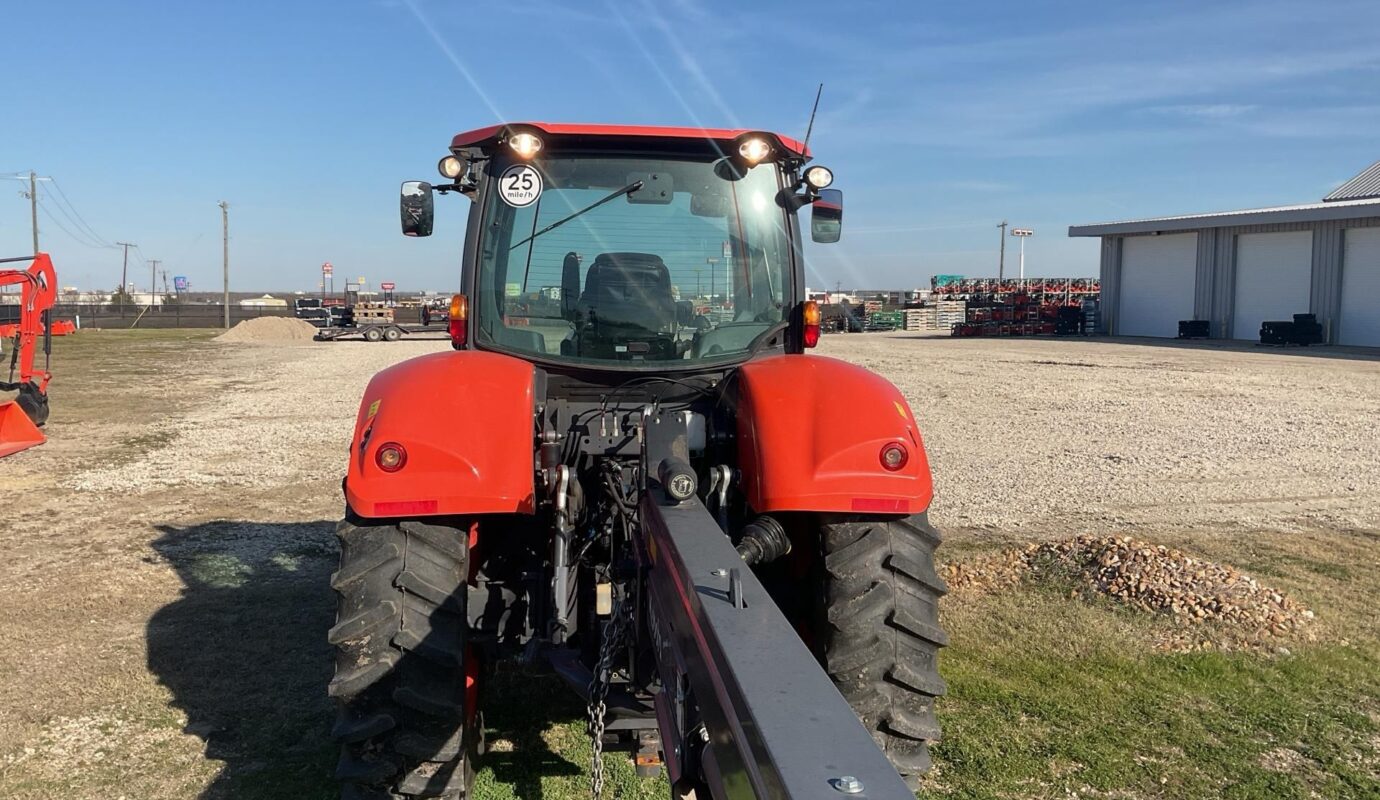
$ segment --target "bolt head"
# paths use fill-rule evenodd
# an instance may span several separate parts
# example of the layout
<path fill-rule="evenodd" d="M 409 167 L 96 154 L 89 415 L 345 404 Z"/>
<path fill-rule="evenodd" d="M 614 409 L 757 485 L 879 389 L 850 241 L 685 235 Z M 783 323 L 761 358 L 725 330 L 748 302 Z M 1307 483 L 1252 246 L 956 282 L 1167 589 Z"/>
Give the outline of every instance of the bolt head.
<path fill-rule="evenodd" d="M 858 794 L 862 792 L 864 788 L 862 782 L 856 777 L 847 775 L 838 777 L 831 782 L 834 788 L 841 793 L 850 794 Z"/>
<path fill-rule="evenodd" d="M 716 577 L 723 577 L 728 574 L 726 569 L 720 568 L 716 568 L 711 571 L 711 574 Z"/>

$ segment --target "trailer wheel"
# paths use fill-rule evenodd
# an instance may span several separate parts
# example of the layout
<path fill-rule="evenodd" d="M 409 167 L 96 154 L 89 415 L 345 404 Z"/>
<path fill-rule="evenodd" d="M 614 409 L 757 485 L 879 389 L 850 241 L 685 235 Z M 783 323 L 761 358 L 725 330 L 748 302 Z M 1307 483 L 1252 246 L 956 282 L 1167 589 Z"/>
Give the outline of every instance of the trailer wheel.
<path fill-rule="evenodd" d="M 935 714 L 935 698 L 944 694 L 945 685 L 937 670 L 937 652 L 948 640 L 938 624 L 938 600 L 948 589 L 935 572 L 934 553 L 941 538 L 923 513 L 909 517 L 868 518 L 853 516 L 827 516 L 820 521 L 824 564 L 824 611 L 820 630 L 824 664 L 829 675 L 901 775 L 915 788 L 919 776 L 931 767 L 929 747 L 941 734 Z"/>
<path fill-rule="evenodd" d="M 401 329 L 394 327 L 389 327 L 384 330 L 384 337 L 387 341 L 392 342 L 397 341 L 401 338 L 403 333 Z"/>
<path fill-rule="evenodd" d="M 371 342 L 377 342 L 383 340 L 383 333 L 377 328 L 368 328 L 363 335 L 365 340 Z"/>
<path fill-rule="evenodd" d="M 340 568 L 330 579 L 338 598 L 337 622 L 327 636 L 337 650 L 336 671 L 328 693 L 337 700 L 338 716 L 332 734 L 342 747 L 336 773 L 345 797 L 464 799 L 471 784 L 479 746 L 477 704 L 478 661 L 467 648 L 466 583 L 468 576 L 468 529 L 462 525 L 440 525 L 419 521 L 362 520 L 347 509 L 347 517 L 336 527 L 341 546 Z"/>

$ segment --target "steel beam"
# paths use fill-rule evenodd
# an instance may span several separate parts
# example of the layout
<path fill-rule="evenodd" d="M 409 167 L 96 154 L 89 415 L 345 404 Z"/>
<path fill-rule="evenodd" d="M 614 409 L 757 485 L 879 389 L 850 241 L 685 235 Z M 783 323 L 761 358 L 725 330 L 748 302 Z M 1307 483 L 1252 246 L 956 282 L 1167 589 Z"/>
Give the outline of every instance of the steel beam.
<path fill-rule="evenodd" d="M 914 797 L 751 570 L 742 562 L 729 539 L 697 498 L 674 504 L 653 480 L 640 506 L 648 565 L 649 620 L 663 686 L 656 702 L 671 779 L 705 784 L 713 798 L 801 798 L 860 797 L 902 800 Z"/>

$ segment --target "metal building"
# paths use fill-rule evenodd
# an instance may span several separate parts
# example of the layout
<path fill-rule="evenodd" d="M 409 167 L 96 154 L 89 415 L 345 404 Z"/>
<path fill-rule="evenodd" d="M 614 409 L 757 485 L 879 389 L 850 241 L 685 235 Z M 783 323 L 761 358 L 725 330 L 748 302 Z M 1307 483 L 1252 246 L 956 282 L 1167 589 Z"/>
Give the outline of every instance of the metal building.
<path fill-rule="evenodd" d="M 1380 347 L 1380 165 L 1379 161 L 1317 203 L 1072 226 L 1069 236 L 1101 237 L 1101 319 L 1106 332 L 1117 335 L 1176 337 L 1180 320 L 1209 320 L 1212 337 L 1256 340 L 1264 320 L 1290 320 L 1295 313 L 1315 313 L 1327 343 Z"/>

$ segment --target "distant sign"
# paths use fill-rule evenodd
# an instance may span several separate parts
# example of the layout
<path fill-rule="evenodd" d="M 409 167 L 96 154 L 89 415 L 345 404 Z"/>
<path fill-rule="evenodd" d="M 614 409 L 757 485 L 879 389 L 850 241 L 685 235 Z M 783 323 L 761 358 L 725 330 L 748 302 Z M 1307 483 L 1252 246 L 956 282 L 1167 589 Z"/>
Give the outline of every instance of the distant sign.
<path fill-rule="evenodd" d="M 961 283 L 964 279 L 964 275 L 934 275 L 934 286 L 946 286 Z"/>
<path fill-rule="evenodd" d="M 728 259 L 732 258 L 732 246 L 730 241 L 724 241 L 722 248 L 722 255 L 724 259 Z"/>
<path fill-rule="evenodd" d="M 175 291 L 180 292 L 187 291 L 189 284 L 186 276 L 174 276 L 174 285 Z"/>
<path fill-rule="evenodd" d="M 380 288 L 385 291 L 393 291 L 395 288 L 395 282 L 383 282 L 380 284 Z"/>
<path fill-rule="evenodd" d="M 357 283 L 361 286 L 365 285 L 366 283 L 365 277 L 361 276 L 357 279 Z"/>
<path fill-rule="evenodd" d="M 322 264 L 322 275 L 329 276 L 333 274 L 333 265 L 328 262 Z"/>

